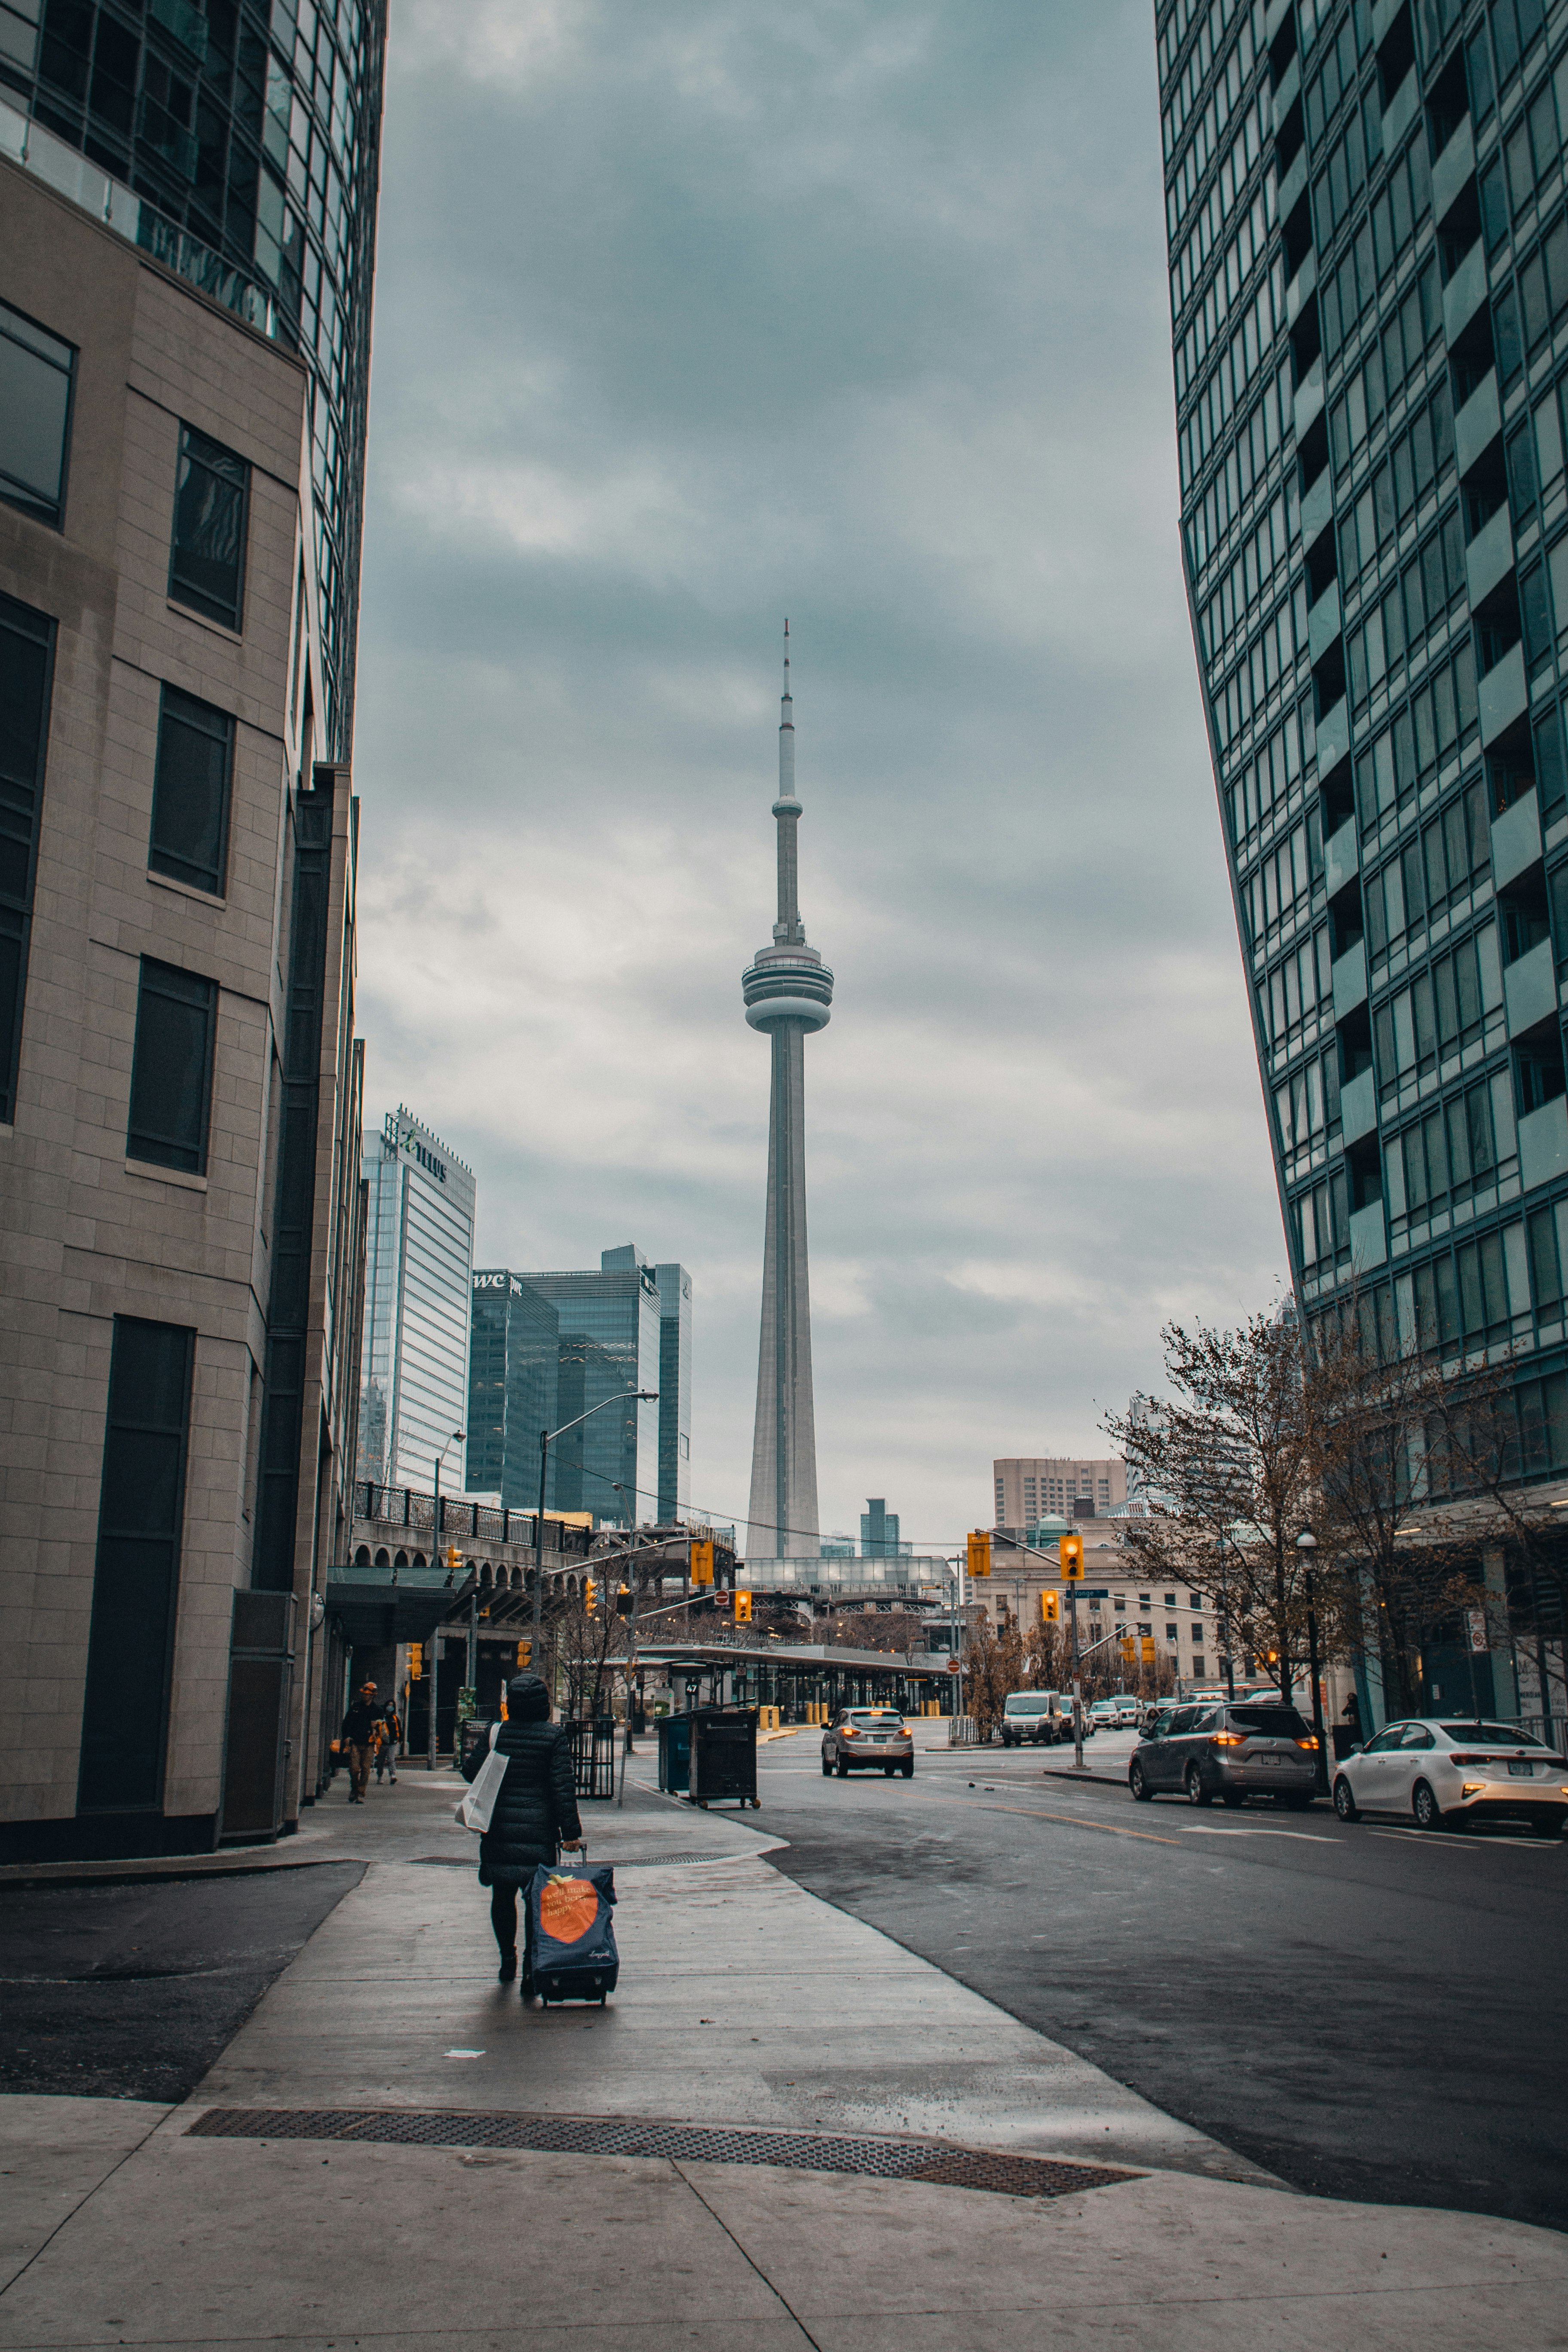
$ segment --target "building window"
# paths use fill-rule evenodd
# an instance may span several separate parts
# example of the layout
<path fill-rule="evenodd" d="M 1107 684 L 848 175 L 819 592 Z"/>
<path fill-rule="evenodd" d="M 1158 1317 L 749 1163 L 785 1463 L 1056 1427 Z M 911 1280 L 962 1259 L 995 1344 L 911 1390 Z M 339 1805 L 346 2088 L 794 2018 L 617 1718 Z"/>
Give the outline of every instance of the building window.
<path fill-rule="evenodd" d="M 63 519 L 76 350 L 9 306 L 0 302 L 0 498 L 57 530 Z"/>
<path fill-rule="evenodd" d="M 118 1317 L 114 1319 L 77 1803 L 79 1812 L 155 1811 L 162 1802 L 170 1681 L 186 1476 L 194 1333 L 187 1328 Z"/>
<path fill-rule="evenodd" d="M 142 959 L 126 1150 L 131 1158 L 194 1173 L 205 1173 L 217 983 L 145 957 Z"/>
<path fill-rule="evenodd" d="M 15 1122 L 16 1096 L 49 707 L 55 623 L 48 617 L 0 594 L 0 1123 Z"/>
<path fill-rule="evenodd" d="M 241 626 L 250 467 L 244 460 L 189 426 L 182 426 L 169 583 L 171 598 L 238 632 Z"/>
<path fill-rule="evenodd" d="M 226 873 L 234 727 L 232 717 L 167 686 L 163 688 L 148 862 L 151 868 L 193 887 L 222 896 Z"/>

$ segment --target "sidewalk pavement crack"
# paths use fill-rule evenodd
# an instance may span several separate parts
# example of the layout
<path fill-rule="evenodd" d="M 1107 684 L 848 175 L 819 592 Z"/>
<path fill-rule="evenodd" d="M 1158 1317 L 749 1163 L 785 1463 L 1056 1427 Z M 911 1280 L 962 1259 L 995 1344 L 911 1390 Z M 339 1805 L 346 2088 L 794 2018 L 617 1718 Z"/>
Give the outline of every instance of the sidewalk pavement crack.
<path fill-rule="evenodd" d="M 0 2284 L 0 2298 L 4 2297 L 50 2246 L 56 2239 L 132 2158 L 140 2152 L 174 2110 L 172 2105 L 165 2109 L 132 2146 L 125 2149 L 116 2160 L 84 2193 L 18 2267 Z"/>
<path fill-rule="evenodd" d="M 670 2159 L 671 2168 L 710 2214 L 758 2278 L 783 2308 L 815 2352 L 822 2352 L 822 2347 L 785 2297 L 752 2255 L 746 2247 L 679 2160 Z"/>

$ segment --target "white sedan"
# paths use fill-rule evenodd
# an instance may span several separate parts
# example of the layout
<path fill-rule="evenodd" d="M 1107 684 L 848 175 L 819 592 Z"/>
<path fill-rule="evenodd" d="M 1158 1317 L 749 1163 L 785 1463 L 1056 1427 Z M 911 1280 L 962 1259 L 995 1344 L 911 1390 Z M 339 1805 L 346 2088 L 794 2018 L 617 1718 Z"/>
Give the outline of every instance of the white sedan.
<path fill-rule="evenodd" d="M 1331 1796 L 1340 1820 L 1352 1823 L 1363 1811 L 1405 1815 L 1423 1829 L 1461 1825 L 1484 1818 L 1526 1822 L 1542 1835 L 1556 1835 L 1568 1813 L 1568 1762 L 1517 1726 L 1489 1720 L 1436 1718 L 1405 1719 L 1390 1725 L 1337 1764 Z"/>

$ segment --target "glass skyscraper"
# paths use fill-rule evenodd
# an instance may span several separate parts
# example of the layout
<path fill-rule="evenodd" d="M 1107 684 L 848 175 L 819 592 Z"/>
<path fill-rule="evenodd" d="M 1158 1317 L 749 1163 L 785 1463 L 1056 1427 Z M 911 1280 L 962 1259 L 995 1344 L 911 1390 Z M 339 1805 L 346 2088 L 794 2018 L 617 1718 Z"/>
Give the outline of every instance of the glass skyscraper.
<path fill-rule="evenodd" d="M 628 1402 L 624 1411 L 591 1411 L 605 1400 L 639 1391 L 658 1392 L 661 1352 L 660 1292 L 655 1270 L 630 1244 L 603 1251 L 599 1271 L 526 1272 L 521 1281 L 555 1308 L 559 1320 L 557 1403 L 561 1426 L 586 1412 L 592 1416 L 559 1440 L 551 1455 L 547 1507 L 565 1512 L 591 1512 L 595 1523 L 634 1524 L 653 1515 L 659 1497 L 659 1404 Z"/>
<path fill-rule="evenodd" d="M 347 759 L 351 730 L 386 0 L 0 0 L 0 149 L 200 290 L 300 356 L 310 373 L 313 543 L 309 580 L 299 586 L 320 643 L 323 709 L 315 713 L 317 758 Z"/>
<path fill-rule="evenodd" d="M 462 1453 L 447 1451 L 452 1434 L 468 1429 L 475 1179 L 445 1144 L 404 1108 L 387 1115 L 381 1134 L 363 1139 L 363 1165 L 368 1192 L 358 1476 L 375 1483 L 430 1489 L 437 1455 L 453 1492 L 465 1482 Z"/>
<path fill-rule="evenodd" d="M 692 1277 L 682 1265 L 671 1263 L 656 1265 L 660 1322 L 658 1496 L 656 1517 L 660 1525 L 684 1519 L 689 1506 L 689 1452 L 692 1327 Z"/>
<path fill-rule="evenodd" d="M 1563 1301 L 1568 1265 L 1568 1127 L 1558 967 L 1568 955 L 1568 807 L 1561 709 L 1559 631 L 1568 631 L 1568 506 L 1561 388 L 1568 373 L 1568 219 L 1563 213 L 1568 18 L 1533 0 L 1173 0 L 1157 17 L 1185 571 L 1295 1286 L 1308 1312 L 1355 1279 L 1382 1336 L 1518 1349 L 1528 1475 L 1568 1465 Z"/>
<path fill-rule="evenodd" d="M 560 1317 L 556 1307 L 524 1278 L 505 1269 L 483 1269 L 473 1273 L 468 1440 L 468 1481 L 470 1492 L 500 1494 L 506 1507 L 531 1509 L 538 1505 L 539 1435 L 557 1427 Z"/>

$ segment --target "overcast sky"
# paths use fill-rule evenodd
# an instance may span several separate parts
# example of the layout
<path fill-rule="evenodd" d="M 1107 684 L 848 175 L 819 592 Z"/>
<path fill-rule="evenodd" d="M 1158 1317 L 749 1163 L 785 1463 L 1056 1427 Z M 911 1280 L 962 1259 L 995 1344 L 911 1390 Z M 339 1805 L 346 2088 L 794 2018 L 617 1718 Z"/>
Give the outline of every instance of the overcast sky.
<path fill-rule="evenodd" d="M 1285 1263 L 1181 579 L 1151 0 L 394 0 L 384 158 L 355 775 L 362 799 L 361 1004 L 372 1118 L 405 1100 L 478 1171 L 479 1263 L 570 1268 L 626 1240 L 691 1270 L 696 1298 L 692 1504 L 744 1518 L 754 1396 L 768 1107 L 768 1046 L 742 1023 L 740 971 L 771 933 L 780 629 L 792 622 L 805 923 L 837 976 L 832 1025 L 806 1045 L 811 1265 L 822 1525 L 854 1531 L 867 1495 L 882 1495 L 922 1546 L 989 1521 L 994 1454 L 1107 1451 L 1099 1418 L 1157 1379 L 1164 1318 L 1235 1319 L 1273 1299 Z"/>

